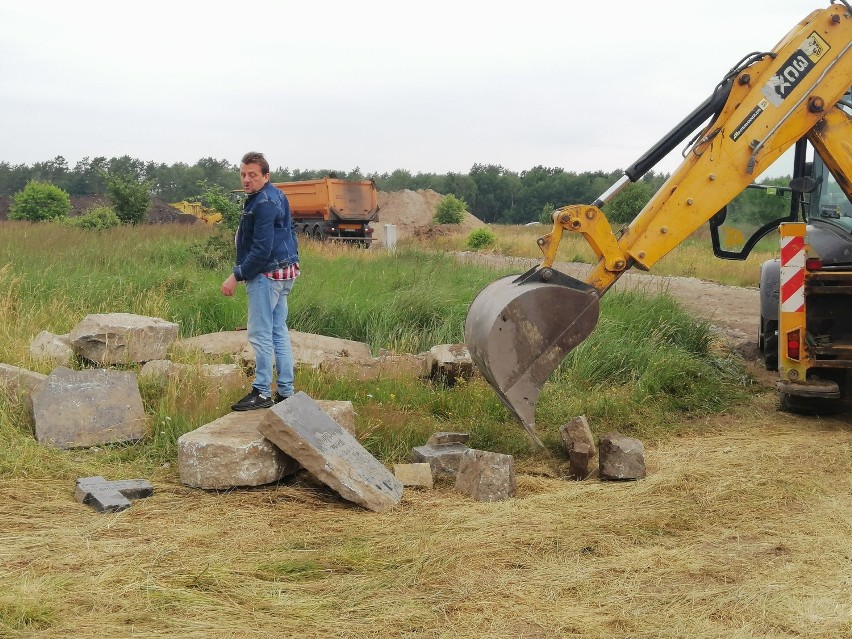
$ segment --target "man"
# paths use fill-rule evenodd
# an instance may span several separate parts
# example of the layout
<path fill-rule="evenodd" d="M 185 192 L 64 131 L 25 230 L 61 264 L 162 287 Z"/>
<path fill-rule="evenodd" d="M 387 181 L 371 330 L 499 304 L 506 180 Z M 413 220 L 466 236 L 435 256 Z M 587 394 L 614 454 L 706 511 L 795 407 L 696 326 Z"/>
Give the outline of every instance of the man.
<path fill-rule="evenodd" d="M 221 285 L 222 295 L 233 296 L 238 282 L 245 282 L 248 296 L 248 312 L 247 335 L 256 357 L 255 379 L 250 392 L 231 407 L 235 412 L 265 408 L 294 394 L 294 376 L 292 347 L 286 323 L 288 312 L 287 297 L 299 272 L 297 239 L 293 230 L 289 203 L 285 195 L 270 183 L 269 165 L 262 153 L 249 152 L 242 158 L 240 172 L 243 188 L 247 195 L 236 236 L 237 260 L 232 273 Z M 273 361 L 277 374 L 277 393 L 272 395 Z"/>

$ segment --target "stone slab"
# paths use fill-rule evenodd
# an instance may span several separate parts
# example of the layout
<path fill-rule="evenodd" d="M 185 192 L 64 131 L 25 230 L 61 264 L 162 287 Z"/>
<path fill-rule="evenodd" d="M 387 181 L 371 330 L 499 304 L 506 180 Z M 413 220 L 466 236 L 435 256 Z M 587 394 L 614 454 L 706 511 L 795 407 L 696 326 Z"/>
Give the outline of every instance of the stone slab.
<path fill-rule="evenodd" d="M 411 464 L 393 464 L 393 470 L 394 474 L 404 486 L 433 488 L 433 479 L 431 467 L 428 463 L 413 463 Z"/>
<path fill-rule="evenodd" d="M 131 372 L 102 369 L 76 371 L 58 366 L 31 396 L 31 407 L 35 436 L 40 443 L 52 445 L 62 449 L 139 440 L 144 436 L 146 425 L 146 418 L 135 374 Z"/>
<path fill-rule="evenodd" d="M 429 463 L 434 477 L 455 477 L 463 454 L 469 449 L 466 445 L 459 443 L 450 443 L 437 445 L 428 444 L 423 446 L 415 447 L 412 451 L 411 459 L 412 463 Z"/>
<path fill-rule="evenodd" d="M 132 499 L 144 498 L 153 494 L 154 488 L 148 481 L 139 479 L 109 481 L 99 475 L 90 477 L 81 478 L 76 481 L 75 497 L 78 502 L 89 505 L 97 512 L 118 512 L 130 507 Z"/>
<path fill-rule="evenodd" d="M 375 512 L 385 512 L 401 501 L 403 489 L 402 483 L 382 464 L 365 449 L 350 433 L 328 416 L 312 398 L 300 391 L 293 396 L 267 410 L 258 428 L 260 432 L 284 452 L 297 461 L 311 474 L 346 499 Z"/>
<path fill-rule="evenodd" d="M 181 435 L 178 439 L 178 467 L 181 483 L 192 487 L 211 490 L 223 490 L 234 487 L 247 487 L 258 486 L 278 481 L 300 470 L 299 463 L 287 455 L 261 434 L 257 427 L 267 411 L 263 409 L 253 411 L 231 412 L 193 431 Z"/>

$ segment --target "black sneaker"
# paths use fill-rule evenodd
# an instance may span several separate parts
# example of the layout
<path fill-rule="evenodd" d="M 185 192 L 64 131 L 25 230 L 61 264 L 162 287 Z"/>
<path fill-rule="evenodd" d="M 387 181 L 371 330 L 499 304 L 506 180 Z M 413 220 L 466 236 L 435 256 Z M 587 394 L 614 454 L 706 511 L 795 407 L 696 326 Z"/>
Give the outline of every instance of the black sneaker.
<path fill-rule="evenodd" d="M 279 403 L 284 400 L 292 396 L 284 396 L 278 393 L 275 393 L 274 398 L 274 402 L 275 404 Z"/>
<path fill-rule="evenodd" d="M 273 403 L 274 403 L 272 398 L 263 396 L 257 389 L 253 388 L 248 394 L 236 403 L 231 406 L 233 411 L 245 411 L 272 407 Z"/>

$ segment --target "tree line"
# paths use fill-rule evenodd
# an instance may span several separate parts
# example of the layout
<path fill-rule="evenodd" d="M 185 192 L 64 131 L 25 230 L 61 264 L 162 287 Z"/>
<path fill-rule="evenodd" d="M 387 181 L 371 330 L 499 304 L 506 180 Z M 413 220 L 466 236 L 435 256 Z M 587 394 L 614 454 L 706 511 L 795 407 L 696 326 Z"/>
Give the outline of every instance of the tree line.
<path fill-rule="evenodd" d="M 538 166 L 526 171 L 515 172 L 493 164 L 475 164 L 468 173 L 415 173 L 402 169 L 387 173 L 366 173 L 356 168 L 349 171 L 328 169 L 309 170 L 278 168 L 271 171 L 272 181 L 279 182 L 315 179 L 329 176 L 352 180 L 371 179 L 381 191 L 430 189 L 445 195 L 451 194 L 464 201 L 472 214 L 487 223 L 525 223 L 539 220 L 543 211 L 567 204 L 591 203 L 621 176 L 621 171 L 593 171 L 578 173 L 565 171 L 561 168 Z M 101 195 L 106 193 L 110 176 L 119 175 L 132 178 L 147 185 L 150 195 L 166 202 L 198 199 L 210 186 L 217 186 L 227 191 L 240 189 L 238 165 L 209 157 L 200 159 L 194 164 L 179 163 L 171 164 L 148 162 L 126 156 L 85 158 L 72 166 L 61 156 L 30 166 L 0 162 L 0 196 L 12 196 L 33 180 L 53 184 L 72 196 Z M 630 186 L 621 198 L 631 212 L 629 219 L 638 212 L 637 203 L 647 200 L 667 176 L 651 172 L 640 182 Z"/>
<path fill-rule="evenodd" d="M 495 164 L 474 164 L 468 173 L 415 173 L 400 168 L 390 173 L 364 173 L 357 167 L 349 171 L 323 169 L 309 170 L 278 168 L 271 171 L 272 181 L 277 182 L 317 179 L 329 176 L 352 180 L 372 179 L 381 191 L 430 189 L 445 195 L 452 195 L 464 201 L 468 211 L 486 223 L 519 224 L 544 220 L 553 208 L 569 204 L 586 204 L 594 201 L 622 176 L 622 170 L 574 172 L 557 167 L 538 166 L 517 173 Z M 240 189 L 238 165 L 209 157 L 200 159 L 194 164 L 179 163 L 171 164 L 148 162 L 126 156 L 85 158 L 71 167 L 63 156 L 28 166 L 0 162 L 0 196 L 10 196 L 22 190 L 29 181 L 38 181 L 53 184 L 72 196 L 101 195 L 107 193 L 111 177 L 121 176 L 125 180 L 134 180 L 145 185 L 150 196 L 168 202 L 200 199 L 212 186 L 224 192 Z M 669 176 L 651 171 L 638 182 L 631 184 L 603 209 L 612 223 L 627 223 L 634 217 Z"/>

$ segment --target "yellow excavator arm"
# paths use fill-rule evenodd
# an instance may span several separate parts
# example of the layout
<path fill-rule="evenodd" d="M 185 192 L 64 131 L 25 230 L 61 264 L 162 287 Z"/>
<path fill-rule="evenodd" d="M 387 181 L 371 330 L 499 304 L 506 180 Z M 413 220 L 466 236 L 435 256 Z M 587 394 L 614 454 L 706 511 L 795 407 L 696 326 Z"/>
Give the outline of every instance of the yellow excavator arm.
<path fill-rule="evenodd" d="M 847 116 L 835 106 L 852 85 L 852 10 L 846 0 L 833 0 L 827 8 L 815 10 L 791 30 L 770 52 L 749 54 L 724 77 L 711 96 L 624 173 L 624 177 L 591 205 L 573 205 L 554 210 L 552 231 L 537 241 L 544 257 L 539 266 L 518 277 L 503 278 L 487 286 L 471 304 L 465 326 L 465 339 L 475 362 L 494 389 L 536 442 L 534 409 L 542 386 L 564 357 L 593 330 L 597 322 L 599 298 L 632 266 L 646 271 L 723 208 L 800 139 L 808 137 L 830 166 L 850 164 L 852 145 Z M 627 185 L 639 178 L 690 136 L 683 162 L 624 231 L 616 237 L 601 208 Z M 563 232 L 582 233 L 599 259 L 584 284 L 552 269 Z"/>

